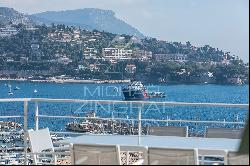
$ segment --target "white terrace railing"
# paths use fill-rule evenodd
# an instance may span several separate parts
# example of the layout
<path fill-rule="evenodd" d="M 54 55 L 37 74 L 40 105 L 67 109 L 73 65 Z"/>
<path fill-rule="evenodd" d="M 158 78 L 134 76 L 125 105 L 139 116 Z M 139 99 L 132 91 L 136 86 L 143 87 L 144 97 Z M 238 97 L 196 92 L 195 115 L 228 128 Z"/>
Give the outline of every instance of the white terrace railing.
<path fill-rule="evenodd" d="M 142 133 L 142 122 L 145 121 L 151 122 L 180 123 L 190 123 L 201 124 L 199 123 L 214 124 L 243 125 L 246 123 L 243 121 L 225 121 L 211 120 L 207 121 L 203 120 L 187 120 L 179 119 L 181 120 L 172 119 L 166 118 L 168 119 L 143 119 L 142 116 L 143 109 L 148 105 L 166 106 L 166 107 L 170 106 L 191 107 L 206 107 L 211 108 L 215 107 L 232 108 L 242 109 L 248 112 L 249 110 L 249 104 L 236 104 L 214 103 L 196 103 L 174 102 L 165 102 L 143 101 L 125 101 L 103 100 L 91 100 L 69 99 L 59 99 L 37 98 L 14 98 L 10 99 L 0 99 L 0 107 L 2 103 L 23 103 L 23 108 L 18 109 L 22 112 L 22 115 L 5 115 L 0 114 L 0 121 L 10 119 L 19 119 L 23 122 L 22 129 L 19 133 L 23 133 L 23 140 L 27 140 L 27 133 L 28 129 L 30 129 L 28 124 L 28 120 L 34 118 L 34 127 L 31 127 L 35 130 L 39 130 L 39 118 L 77 119 L 87 119 L 108 120 L 137 121 L 138 133 L 138 139 Z M 100 104 L 121 105 L 127 105 L 132 107 L 137 106 L 138 109 L 137 118 L 117 118 L 111 117 L 107 118 L 97 117 L 87 117 L 82 116 L 82 117 L 71 115 L 45 115 L 39 114 L 39 105 L 42 103 L 61 103 L 65 104 L 69 103 L 86 104 L 97 104 L 102 105 Z M 28 146 L 27 141 L 24 141 L 24 152 L 19 154 L 23 154 L 24 158 L 22 158 L 25 162 L 22 164 L 28 164 Z M 52 133 L 63 134 L 84 134 L 82 133 L 61 131 L 51 131 Z M 0 126 L 0 134 L 7 134 L 12 132 L 10 131 L 2 131 Z M 35 108 L 30 109 L 29 105 L 34 105 Z M 33 112 L 34 117 L 30 117 L 30 112 Z M 49 128 L 51 126 L 46 126 Z"/>

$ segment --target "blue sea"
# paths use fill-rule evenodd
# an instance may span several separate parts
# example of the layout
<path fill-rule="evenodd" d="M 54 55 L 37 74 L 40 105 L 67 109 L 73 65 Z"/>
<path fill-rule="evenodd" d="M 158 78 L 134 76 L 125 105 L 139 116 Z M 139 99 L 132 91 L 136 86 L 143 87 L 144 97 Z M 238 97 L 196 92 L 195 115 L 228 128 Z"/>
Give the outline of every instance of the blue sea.
<path fill-rule="evenodd" d="M 36 83 L 16 81 L 0 81 L 0 98 L 46 98 L 69 99 L 100 100 L 124 100 L 121 90 L 126 84 L 83 84 L 69 83 L 65 84 L 47 83 Z M 194 85 L 173 85 L 162 84 L 158 85 L 146 85 L 149 91 L 160 91 L 166 93 L 166 98 L 148 99 L 152 101 L 165 101 L 199 103 L 239 103 L 244 104 L 248 103 L 249 97 L 249 85 L 243 85 L 239 86 L 235 85 L 214 85 L 210 84 Z M 227 108 L 217 107 L 213 108 L 205 107 L 170 106 L 166 107 L 154 105 L 146 105 L 142 111 L 142 119 L 147 119 L 196 120 L 231 121 L 231 122 L 235 121 L 244 122 L 248 116 L 248 110 L 233 108 Z M 93 104 L 65 103 L 39 103 L 39 115 L 56 115 L 83 116 L 94 110 L 98 117 L 113 118 L 121 118 L 136 119 L 138 116 L 138 106 L 134 105 L 109 105 Z M 52 130 L 57 131 L 65 131 L 65 126 L 68 122 L 77 121 L 77 119 L 55 118 L 47 118 L 39 118 L 39 127 L 48 127 Z M 242 125 L 206 124 L 182 123 L 168 123 L 167 125 L 189 126 L 189 132 L 203 135 L 202 134 L 206 126 L 213 127 L 226 127 L 235 128 L 242 127 Z M 0 103 L 0 116 L 13 115 L 23 115 L 23 103 L 18 103 Z M 29 126 L 30 128 L 34 127 L 34 112 L 35 108 L 34 103 L 29 103 Z M 167 122 L 146 121 L 142 121 L 142 126 L 150 125 L 159 126 L 166 125 Z M 9 82 L 12 86 L 13 95 L 8 95 L 9 89 L 7 85 Z M 6 119 L 20 123 L 24 121 L 18 117 L 13 119 Z M 17 85 L 21 90 L 13 90 Z M 136 120 L 132 123 L 137 124 Z M 35 94 L 34 90 L 38 91 Z"/>

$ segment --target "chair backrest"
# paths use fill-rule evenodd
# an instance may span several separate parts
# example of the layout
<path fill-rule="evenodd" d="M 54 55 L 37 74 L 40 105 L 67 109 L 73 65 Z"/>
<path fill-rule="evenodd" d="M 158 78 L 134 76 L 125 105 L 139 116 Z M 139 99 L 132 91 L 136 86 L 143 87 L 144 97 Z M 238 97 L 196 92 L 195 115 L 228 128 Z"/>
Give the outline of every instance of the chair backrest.
<path fill-rule="evenodd" d="M 188 127 L 186 126 L 149 126 L 148 129 L 148 135 L 166 136 L 173 136 L 188 137 Z"/>
<path fill-rule="evenodd" d="M 205 135 L 205 137 L 210 138 L 222 138 L 237 139 L 241 139 L 243 132 L 243 130 L 242 129 L 238 129 L 222 128 L 206 128 Z"/>
<path fill-rule="evenodd" d="M 120 156 L 120 147 L 117 145 L 100 145 L 80 144 L 74 144 L 72 145 L 71 146 L 71 163 L 74 165 L 120 165 L 121 161 Z"/>
<path fill-rule="evenodd" d="M 228 165 L 249 165 L 249 154 L 239 154 L 235 152 L 228 152 L 228 158 L 227 156 L 228 160 Z"/>
<path fill-rule="evenodd" d="M 44 150 L 49 150 L 47 149 L 53 150 L 53 144 L 50 135 L 49 129 L 47 128 L 39 130 L 33 131 L 35 130 L 28 130 L 28 136 L 31 149 L 31 152 L 35 153 L 42 152 Z"/>
<path fill-rule="evenodd" d="M 227 160 L 228 162 L 227 155 L 227 151 L 225 150 L 214 150 L 202 149 L 198 149 L 198 156 L 202 157 L 199 159 L 201 159 L 200 161 L 200 165 L 220 165 L 222 164 L 227 165 Z"/>
<path fill-rule="evenodd" d="M 125 158 L 122 157 L 124 156 L 121 156 L 121 158 L 122 164 L 129 165 L 133 164 L 136 165 L 148 165 L 148 147 L 146 146 L 120 146 L 120 150 L 121 154 L 125 152 L 126 154 Z M 136 164 L 136 163 L 140 163 L 141 164 Z M 137 154 L 137 155 L 134 154 L 138 153 Z M 125 159 L 125 163 L 124 161 Z"/>
<path fill-rule="evenodd" d="M 198 165 L 198 153 L 197 149 L 179 149 L 161 148 L 150 148 L 149 146 L 148 151 L 148 160 L 149 165 Z"/>

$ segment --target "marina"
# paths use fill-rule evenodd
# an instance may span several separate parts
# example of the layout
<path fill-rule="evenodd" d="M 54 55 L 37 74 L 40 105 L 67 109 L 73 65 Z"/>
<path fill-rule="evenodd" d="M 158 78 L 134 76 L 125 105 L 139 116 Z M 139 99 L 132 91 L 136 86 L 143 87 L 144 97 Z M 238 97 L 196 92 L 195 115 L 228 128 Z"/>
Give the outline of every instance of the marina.
<path fill-rule="evenodd" d="M 66 130 L 75 132 L 79 132 L 95 134 L 110 134 L 129 135 L 134 135 L 138 134 L 138 126 L 133 125 L 133 123 L 128 123 L 110 119 L 108 120 L 103 120 L 102 118 L 98 117 L 95 116 L 95 112 L 91 112 L 93 113 L 87 115 L 85 120 L 83 120 L 79 122 L 71 122 L 66 125 Z M 147 132 L 144 130 L 141 132 L 145 134 Z"/>

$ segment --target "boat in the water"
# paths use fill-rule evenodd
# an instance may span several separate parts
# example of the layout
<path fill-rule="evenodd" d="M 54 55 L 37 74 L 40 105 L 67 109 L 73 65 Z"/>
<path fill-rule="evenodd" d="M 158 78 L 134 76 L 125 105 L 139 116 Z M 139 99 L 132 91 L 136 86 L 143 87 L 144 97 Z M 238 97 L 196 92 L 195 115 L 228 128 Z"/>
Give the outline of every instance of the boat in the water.
<path fill-rule="evenodd" d="M 66 125 L 66 130 L 74 131 L 79 132 L 88 132 L 92 131 L 94 127 L 93 128 L 93 123 L 87 121 L 85 122 L 79 122 L 81 123 L 77 122 L 71 122 Z"/>
<path fill-rule="evenodd" d="M 13 95 L 12 89 L 10 84 L 8 85 L 9 89 L 8 95 Z"/>
<path fill-rule="evenodd" d="M 14 93 L 10 91 L 9 90 L 8 95 L 13 95 Z"/>
<path fill-rule="evenodd" d="M 125 100 L 144 100 L 149 98 L 149 94 L 146 88 L 141 82 L 137 81 L 134 81 L 126 87 L 122 89 L 122 90 Z"/>
<path fill-rule="evenodd" d="M 72 132 L 79 132 L 97 134 L 101 134 L 99 133 L 108 134 L 117 134 L 124 135 L 128 134 L 133 135 L 137 133 L 138 132 L 138 128 L 132 124 L 131 124 L 124 122 L 118 121 L 114 119 L 103 120 L 96 116 L 96 115 L 95 111 L 91 111 L 91 113 L 86 115 L 84 120 L 71 122 L 67 123 L 65 129 Z"/>
<path fill-rule="evenodd" d="M 15 90 L 19 90 L 21 89 L 17 86 L 13 89 Z"/>
<path fill-rule="evenodd" d="M 149 95 L 150 98 L 162 98 L 166 97 L 166 94 L 163 92 L 150 92 Z"/>
<path fill-rule="evenodd" d="M 90 119 L 86 119 L 80 122 L 70 122 L 66 124 L 66 130 L 74 131 L 79 132 L 91 132 L 95 130 L 96 127 L 96 123 L 97 124 L 95 119 L 91 119 L 92 118 L 96 118 L 96 116 L 95 112 L 92 112 L 86 116 L 90 118 Z"/>

